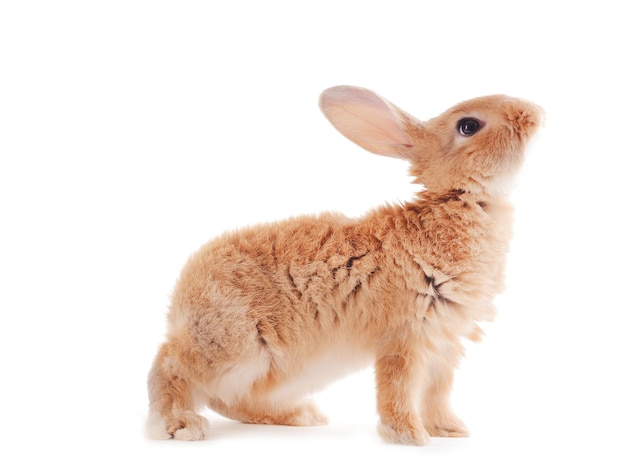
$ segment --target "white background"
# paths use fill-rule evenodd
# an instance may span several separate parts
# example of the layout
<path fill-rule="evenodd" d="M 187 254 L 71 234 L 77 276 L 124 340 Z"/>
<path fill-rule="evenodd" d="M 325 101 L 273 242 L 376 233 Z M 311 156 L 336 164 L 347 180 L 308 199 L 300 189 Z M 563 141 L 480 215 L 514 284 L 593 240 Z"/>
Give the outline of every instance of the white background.
<path fill-rule="evenodd" d="M 305 450 L 437 454 L 624 454 L 626 446 L 624 244 L 625 27 L 620 2 L 478 1 L 234 1 L 227 2 L 35 1 L 4 1 L 0 6 L 0 405 L 1 451 L 19 455 L 58 450 L 110 454 L 294 454 Z M 453 404 L 472 432 L 470 439 L 436 439 L 421 449 L 383 444 L 377 436 L 372 373 L 367 370 L 329 387 L 317 399 L 332 423 L 315 429 L 241 425 L 210 414 L 213 432 L 208 442 L 151 442 L 142 435 L 147 406 L 145 377 L 164 333 L 168 296 L 186 257 L 210 237 L 239 226 L 330 209 L 356 216 L 377 205 L 411 197 L 405 163 L 365 153 L 339 135 L 318 112 L 317 97 L 324 88 L 341 83 L 369 87 L 419 118 L 430 118 L 465 98 L 501 92 L 534 100 L 546 109 L 549 121 L 532 149 L 513 196 L 517 206 L 515 232 L 508 264 L 508 288 L 498 299 L 499 315 L 483 343 L 470 347 L 457 377 Z"/>

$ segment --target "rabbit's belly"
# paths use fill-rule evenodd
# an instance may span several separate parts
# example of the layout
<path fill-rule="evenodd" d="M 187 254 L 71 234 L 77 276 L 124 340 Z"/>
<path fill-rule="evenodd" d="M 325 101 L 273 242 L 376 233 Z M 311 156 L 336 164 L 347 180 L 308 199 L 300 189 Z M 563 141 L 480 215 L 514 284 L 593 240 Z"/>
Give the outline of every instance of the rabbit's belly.
<path fill-rule="evenodd" d="M 331 350 L 304 362 L 304 366 L 286 380 L 280 383 L 268 393 L 268 400 L 280 402 L 298 398 L 319 390 L 332 382 L 364 368 L 372 364 L 374 357 L 372 353 L 357 349 L 345 347 L 333 347 Z"/>

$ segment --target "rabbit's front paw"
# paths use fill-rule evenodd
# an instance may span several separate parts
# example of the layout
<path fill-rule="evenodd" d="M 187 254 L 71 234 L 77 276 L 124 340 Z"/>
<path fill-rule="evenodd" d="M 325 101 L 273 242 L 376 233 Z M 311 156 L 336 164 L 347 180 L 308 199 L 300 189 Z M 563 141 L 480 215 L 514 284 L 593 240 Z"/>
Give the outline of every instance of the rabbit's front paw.
<path fill-rule="evenodd" d="M 378 431 L 382 438 L 388 442 L 421 446 L 426 445 L 429 440 L 429 434 L 423 426 L 415 423 L 400 423 L 390 424 L 379 422 Z"/>
<path fill-rule="evenodd" d="M 433 416 L 429 416 L 424 418 L 425 427 L 430 436 L 435 437 L 465 437 L 469 436 L 469 432 L 462 421 L 452 412 L 448 410 L 446 413 L 437 413 Z"/>
<path fill-rule="evenodd" d="M 426 429 L 429 435 L 433 437 L 469 437 L 469 432 L 462 423 L 458 423 L 460 424 L 456 426 L 451 425 L 445 426 L 427 426 Z"/>
<path fill-rule="evenodd" d="M 444 426 L 439 425 L 435 426 L 426 426 L 426 430 L 427 430 L 431 437 L 469 437 L 469 432 L 463 423 L 459 422 L 455 424 L 448 424 Z"/>

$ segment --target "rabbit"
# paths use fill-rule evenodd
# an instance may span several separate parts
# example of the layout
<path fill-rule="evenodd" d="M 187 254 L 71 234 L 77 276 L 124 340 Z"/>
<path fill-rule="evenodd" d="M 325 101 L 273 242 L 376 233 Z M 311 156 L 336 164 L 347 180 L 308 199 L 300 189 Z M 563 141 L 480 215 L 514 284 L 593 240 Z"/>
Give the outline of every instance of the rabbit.
<path fill-rule="evenodd" d="M 464 352 L 463 339 L 479 341 L 483 333 L 478 323 L 494 319 L 493 297 L 503 289 L 505 258 L 512 233 L 512 208 L 507 198 L 513 178 L 523 162 L 526 146 L 542 122 L 543 110 L 534 103 L 498 94 L 464 101 L 429 121 L 419 121 L 368 89 L 336 85 L 320 95 L 320 109 L 337 131 L 371 153 L 408 160 L 411 175 L 420 186 L 413 201 L 379 207 L 356 219 L 335 213 L 294 217 L 285 221 L 244 228 L 211 240 L 190 257 L 177 282 L 169 311 L 167 339 L 159 349 L 148 377 L 149 407 L 148 431 L 152 438 L 195 440 L 208 438 L 208 420 L 197 412 L 205 405 L 225 417 L 243 422 L 301 426 L 321 425 L 328 421 L 307 395 L 358 369 L 374 365 L 379 434 L 387 441 L 415 445 L 426 445 L 430 436 L 461 437 L 469 432 L 448 404 L 455 370 Z"/>

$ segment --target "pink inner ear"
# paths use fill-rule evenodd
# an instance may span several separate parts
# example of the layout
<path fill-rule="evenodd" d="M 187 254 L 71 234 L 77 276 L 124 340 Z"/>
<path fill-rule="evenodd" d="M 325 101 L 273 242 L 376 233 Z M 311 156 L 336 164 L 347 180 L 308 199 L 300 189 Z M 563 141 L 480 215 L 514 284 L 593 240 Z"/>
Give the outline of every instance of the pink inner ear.
<path fill-rule="evenodd" d="M 405 158 L 402 151 L 413 146 L 413 141 L 406 132 L 404 122 L 392 104 L 376 94 L 368 90 L 360 88 L 347 86 L 340 86 L 325 90 L 320 99 L 320 107 L 333 126 L 348 138 L 368 151 L 382 155 L 400 158 Z"/>

